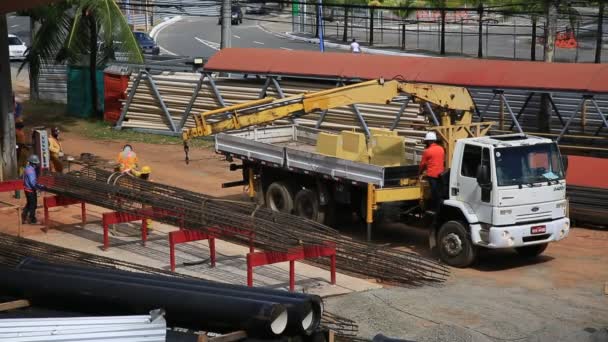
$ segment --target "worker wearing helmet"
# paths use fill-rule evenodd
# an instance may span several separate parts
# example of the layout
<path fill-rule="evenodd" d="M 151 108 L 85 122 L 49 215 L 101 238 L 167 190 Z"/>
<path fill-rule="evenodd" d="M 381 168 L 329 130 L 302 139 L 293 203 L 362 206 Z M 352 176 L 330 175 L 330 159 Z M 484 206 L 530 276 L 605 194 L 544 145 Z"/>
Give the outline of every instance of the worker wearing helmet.
<path fill-rule="evenodd" d="M 37 224 L 36 216 L 37 200 L 37 190 L 43 190 L 46 188 L 37 182 L 37 169 L 40 163 L 39 157 L 36 155 L 31 155 L 28 160 L 28 164 L 24 171 L 23 179 L 24 191 L 26 195 L 26 205 L 22 212 L 22 222 L 26 224 L 26 220 L 29 216 L 29 224 Z"/>
<path fill-rule="evenodd" d="M 429 183 L 431 190 L 431 210 L 437 212 L 441 201 L 440 176 L 444 171 L 445 155 L 444 149 L 437 142 L 437 137 L 435 132 L 427 132 L 424 140 L 426 147 L 423 153 L 420 165 L 420 175 L 426 170 L 426 177 Z"/>
<path fill-rule="evenodd" d="M 117 160 L 118 164 L 118 168 L 120 172 L 127 173 L 137 169 L 138 160 L 136 154 L 133 150 L 132 145 L 128 144 L 123 147 L 123 151 L 118 154 Z"/>
<path fill-rule="evenodd" d="M 60 131 L 58 127 L 54 127 L 51 131 L 51 136 L 49 139 L 49 148 L 51 165 L 54 172 L 63 173 L 63 165 L 61 159 L 64 154 L 61 145 L 59 141 L 59 135 Z"/>

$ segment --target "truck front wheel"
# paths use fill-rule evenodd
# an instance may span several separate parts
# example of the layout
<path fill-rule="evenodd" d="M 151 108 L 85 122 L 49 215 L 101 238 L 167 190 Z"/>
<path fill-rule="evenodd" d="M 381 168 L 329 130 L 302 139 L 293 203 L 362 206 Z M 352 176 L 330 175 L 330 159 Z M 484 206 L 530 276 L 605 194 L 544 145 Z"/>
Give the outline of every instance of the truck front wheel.
<path fill-rule="evenodd" d="M 516 252 L 520 255 L 527 258 L 532 258 L 538 256 L 544 252 L 548 245 L 548 243 L 544 243 L 542 244 L 538 244 L 534 245 L 515 248 Z"/>
<path fill-rule="evenodd" d="M 438 233 L 438 248 L 441 260 L 447 264 L 454 267 L 464 268 L 469 266 L 475 261 L 476 255 L 476 248 L 472 243 L 468 236 L 467 230 L 464 224 L 458 221 L 448 221 L 441 226 Z"/>
<path fill-rule="evenodd" d="M 274 211 L 286 213 L 292 213 L 294 206 L 294 201 L 292 193 L 288 186 L 285 182 L 273 182 L 268 188 L 266 192 L 265 201 L 268 208 Z"/>

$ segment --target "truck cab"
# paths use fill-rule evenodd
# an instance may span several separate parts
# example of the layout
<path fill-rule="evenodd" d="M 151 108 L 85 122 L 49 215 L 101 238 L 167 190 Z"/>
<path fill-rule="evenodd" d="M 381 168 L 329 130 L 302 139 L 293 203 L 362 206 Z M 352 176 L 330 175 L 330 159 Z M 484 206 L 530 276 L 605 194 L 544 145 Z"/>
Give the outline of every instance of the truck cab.
<path fill-rule="evenodd" d="M 451 266 L 468 267 L 475 259 L 478 248 L 513 248 L 524 256 L 536 256 L 542 253 L 550 242 L 561 240 L 568 235 L 570 227 L 567 210 L 565 175 L 565 165 L 556 143 L 548 139 L 518 134 L 490 136 L 457 140 L 448 179 L 444 181 L 444 198 L 431 245 L 437 248 L 441 258 Z"/>

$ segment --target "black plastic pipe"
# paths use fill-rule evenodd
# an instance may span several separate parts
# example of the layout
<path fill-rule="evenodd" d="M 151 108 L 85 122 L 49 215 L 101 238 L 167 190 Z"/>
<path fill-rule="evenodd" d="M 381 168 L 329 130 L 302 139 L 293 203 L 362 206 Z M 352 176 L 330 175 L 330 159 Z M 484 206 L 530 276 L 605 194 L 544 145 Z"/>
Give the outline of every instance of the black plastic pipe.
<path fill-rule="evenodd" d="M 0 289 L 7 293 L 29 299 L 35 304 L 50 305 L 55 308 L 67 308 L 85 312 L 89 311 L 138 314 L 145 314 L 154 309 L 163 308 L 167 313 L 166 318 L 169 325 L 222 333 L 238 330 L 246 330 L 250 336 L 265 337 L 281 335 L 285 331 L 288 319 L 287 310 L 282 304 L 275 302 L 233 297 L 177 288 L 171 288 L 98 277 L 81 276 L 36 270 L 14 269 L 1 267 L 0 272 Z"/>
<path fill-rule="evenodd" d="M 18 269 L 56 273 L 95 278 L 111 279 L 121 281 L 194 291 L 203 291 L 210 294 L 248 298 L 256 300 L 276 302 L 284 305 L 288 313 L 288 324 L 284 334 L 289 335 L 311 334 L 319 327 L 322 314 L 322 302 L 319 296 L 292 293 L 279 290 L 266 289 L 219 283 L 201 280 L 167 277 L 115 270 L 99 269 L 88 267 L 51 263 L 31 258 L 25 258 L 17 267 Z"/>

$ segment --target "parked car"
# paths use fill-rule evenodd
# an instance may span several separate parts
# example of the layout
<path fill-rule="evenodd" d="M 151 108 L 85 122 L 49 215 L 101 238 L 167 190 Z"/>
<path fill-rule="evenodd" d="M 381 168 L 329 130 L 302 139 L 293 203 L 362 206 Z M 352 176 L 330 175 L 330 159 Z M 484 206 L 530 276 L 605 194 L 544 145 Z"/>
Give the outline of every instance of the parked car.
<path fill-rule="evenodd" d="M 157 55 L 160 53 L 160 49 L 152 37 L 150 37 L 147 33 L 143 32 L 136 31 L 134 34 L 135 38 L 136 38 L 141 49 L 144 54 L 148 54 Z"/>
<path fill-rule="evenodd" d="M 242 23 L 243 21 L 243 13 L 241 7 L 238 5 L 232 5 L 231 10 L 231 22 L 233 25 L 237 25 Z M 220 15 L 218 19 L 218 25 L 221 25 L 221 19 L 222 21 L 221 14 L 224 8 L 220 7 Z"/>
<path fill-rule="evenodd" d="M 17 59 L 21 60 L 25 59 L 27 47 L 25 43 L 18 37 L 12 34 L 8 34 L 9 50 L 9 58 L 12 60 L 17 60 Z"/>

